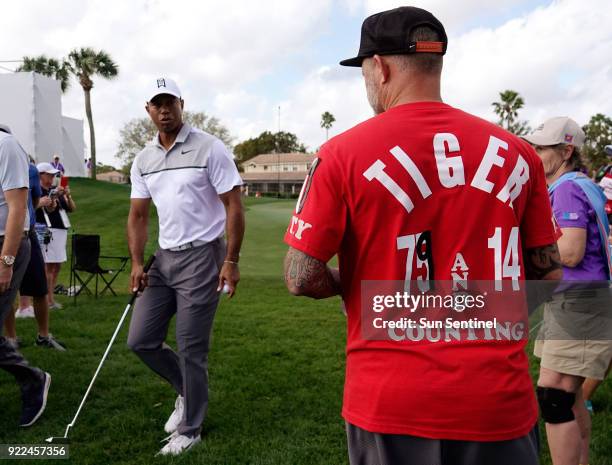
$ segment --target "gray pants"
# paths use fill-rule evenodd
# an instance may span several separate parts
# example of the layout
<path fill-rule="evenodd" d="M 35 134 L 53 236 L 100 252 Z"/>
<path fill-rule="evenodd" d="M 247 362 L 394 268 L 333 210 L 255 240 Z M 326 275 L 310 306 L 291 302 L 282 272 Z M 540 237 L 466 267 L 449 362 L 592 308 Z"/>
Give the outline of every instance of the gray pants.
<path fill-rule="evenodd" d="M 346 424 L 350 465 L 538 465 L 539 439 L 537 426 L 526 436 L 512 440 L 491 442 L 464 441 L 431 439 L 405 435 L 382 434 L 369 432 L 347 422 Z"/>
<path fill-rule="evenodd" d="M 30 243 L 28 238 L 23 238 L 20 245 L 13 267 L 13 275 L 9 289 L 0 295 L 0 367 L 13 375 L 21 387 L 40 380 L 42 373 L 38 368 L 31 367 L 21 354 L 20 352 L 13 348 L 3 336 L 3 327 L 5 318 L 12 310 L 12 305 L 15 299 L 16 294 L 19 288 L 30 258 Z M 4 239 L 0 238 L 0 248 Z"/>
<path fill-rule="evenodd" d="M 181 251 L 157 250 L 154 264 L 148 274 L 148 286 L 136 301 L 129 328 L 128 345 L 152 370 L 170 383 L 176 392 L 185 398 L 185 414 L 178 428 L 178 433 L 192 436 L 199 434 L 208 406 L 208 356 L 212 326 L 219 299 L 217 290 L 219 273 L 225 254 L 225 244 L 221 238 L 205 245 Z M 176 313 L 176 337 L 178 353 L 165 344 L 169 322 Z"/>

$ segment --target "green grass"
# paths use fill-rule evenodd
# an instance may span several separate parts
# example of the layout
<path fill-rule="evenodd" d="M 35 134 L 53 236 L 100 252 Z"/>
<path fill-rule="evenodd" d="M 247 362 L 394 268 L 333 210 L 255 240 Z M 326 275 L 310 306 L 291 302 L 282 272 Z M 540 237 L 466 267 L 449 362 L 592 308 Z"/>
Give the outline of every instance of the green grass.
<path fill-rule="evenodd" d="M 71 463 L 80 464 L 303 464 L 347 464 L 344 428 L 340 414 L 344 368 L 345 326 L 338 299 L 314 301 L 289 297 L 282 280 L 282 259 L 286 246 L 281 241 L 295 201 L 269 199 L 247 199 L 247 229 L 241 262 L 242 279 L 235 299 L 223 298 L 216 317 L 210 361 L 210 380 L 211 401 L 202 444 L 182 457 L 171 459 L 154 457 L 164 436 L 163 425 L 173 407 L 174 396 L 170 388 L 150 371 L 126 348 L 127 323 L 123 329 L 71 434 Z M 28 345 L 22 350 L 30 362 L 51 372 L 53 379 L 47 410 L 39 422 L 25 431 L 16 427 L 20 408 L 18 388 L 10 376 L 0 370 L 0 443 L 41 443 L 48 435 L 61 436 L 72 417 L 127 302 L 127 272 L 116 281 L 123 295 L 98 299 L 80 298 L 76 307 L 62 297 L 65 308 L 52 313 L 51 330 L 70 347 L 67 353 L 59 353 L 34 347 L 35 326 L 32 320 L 18 320 L 18 332 Z M 78 208 L 71 218 L 75 230 L 80 233 L 96 233 L 102 235 L 102 252 L 109 255 L 126 255 L 125 223 L 129 206 L 128 187 L 84 180 L 72 180 L 72 187 Z M 592 464 L 610 464 L 612 388 L 606 384 L 597 394 Z M 152 211 L 148 253 L 156 248 L 157 221 Z M 59 281 L 68 282 L 66 265 Z M 542 463 L 550 463 L 545 452 Z M 170 344 L 175 340 L 171 328 Z"/>

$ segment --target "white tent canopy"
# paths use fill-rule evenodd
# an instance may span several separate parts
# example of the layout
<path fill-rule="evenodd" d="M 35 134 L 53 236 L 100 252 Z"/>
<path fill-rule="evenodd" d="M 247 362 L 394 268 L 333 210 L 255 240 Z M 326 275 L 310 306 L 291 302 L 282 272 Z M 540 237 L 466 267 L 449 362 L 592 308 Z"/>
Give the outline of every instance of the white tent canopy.
<path fill-rule="evenodd" d="M 82 120 L 64 117 L 61 113 L 61 90 L 59 82 L 54 79 L 32 72 L 20 72 L 9 74 L 0 74 L 0 122 L 8 126 L 29 155 L 35 158 L 37 162 L 52 161 L 55 155 L 59 155 L 66 170 L 66 175 L 76 177 L 85 176 L 83 126 Z"/>
<path fill-rule="evenodd" d="M 72 177 L 85 177 L 84 145 L 83 120 L 62 116 L 63 149 L 61 153 L 61 162 L 64 166 L 66 175 Z"/>

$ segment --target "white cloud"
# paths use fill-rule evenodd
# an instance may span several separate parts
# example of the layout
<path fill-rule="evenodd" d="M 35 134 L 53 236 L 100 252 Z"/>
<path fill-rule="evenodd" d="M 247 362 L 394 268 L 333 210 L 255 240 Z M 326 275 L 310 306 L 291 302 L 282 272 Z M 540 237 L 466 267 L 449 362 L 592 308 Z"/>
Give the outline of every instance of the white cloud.
<path fill-rule="evenodd" d="M 526 104 L 522 117 L 536 124 L 544 118 L 560 114 L 569 115 L 584 124 L 594 112 L 612 113 L 612 99 L 601 98 L 610 94 L 609 85 L 610 70 L 609 53 L 612 48 L 612 32 L 600 26 L 612 20 L 612 10 L 605 8 L 605 0 L 592 0 L 590 7 L 585 7 L 585 1 L 568 0 L 553 3 L 545 8 L 539 8 L 522 18 L 514 19 L 495 29 L 476 29 L 456 38 L 446 57 L 444 85 L 444 95 L 449 102 L 486 117 L 493 118 L 490 102 L 498 99 L 498 93 L 506 89 L 514 89 L 524 97 Z M 600 11 L 599 15 L 593 15 L 593 11 Z"/>
<path fill-rule="evenodd" d="M 270 130 L 270 120 L 272 113 L 271 105 L 264 97 L 251 94 L 242 89 L 235 91 L 219 94 L 215 98 L 211 113 L 221 119 L 222 123 L 231 128 L 233 136 L 239 141 L 255 136 L 265 130 Z"/>
<path fill-rule="evenodd" d="M 495 120 L 490 103 L 498 99 L 499 92 L 508 89 L 516 90 L 525 98 L 526 106 L 519 115 L 535 126 L 546 118 L 557 115 L 569 115 L 583 125 L 597 111 L 612 115 L 612 66 L 609 62 L 609 52 L 612 48 L 612 33 L 599 25 L 612 22 L 612 10 L 604 8 L 604 0 L 591 0 L 588 8 L 583 0 L 567 0 L 536 8 L 524 16 L 509 20 L 494 28 L 480 27 L 450 38 L 449 51 L 445 58 L 445 69 L 443 75 L 443 97 L 448 103 L 487 119 Z M 371 115 L 359 69 L 346 69 L 333 64 L 313 71 L 296 84 L 291 93 L 292 97 L 282 103 L 282 129 L 293 131 L 311 148 L 317 148 L 324 139 L 324 132 L 319 126 L 320 116 L 323 111 L 331 111 L 337 118 L 330 135 L 340 133 Z M 265 129 L 275 130 L 276 126 L 274 101 L 263 99 L 260 103 L 260 110 L 252 117 L 257 124 L 249 126 L 250 137 Z M 441 16 L 458 14 L 457 2 L 439 1 L 440 8 L 446 7 Z M 382 6 L 378 0 L 365 6 L 371 11 L 395 6 L 394 1 Z M 474 0 L 461 5 L 468 11 L 477 10 L 485 3 Z M 249 112 L 249 108 L 239 108 L 238 112 Z M 357 2 L 352 2 L 351 8 L 358 9 Z M 504 1 L 502 6 L 509 5 L 510 1 Z M 599 11 L 600 15 L 593 15 L 592 11 Z"/>
<path fill-rule="evenodd" d="M 296 133 L 311 149 L 315 149 L 325 141 L 325 131 L 320 126 L 321 114 L 326 111 L 332 112 L 337 121 L 330 131 L 330 137 L 349 128 L 372 115 L 372 111 L 367 103 L 364 86 L 359 69 L 340 70 L 336 68 L 322 67 L 306 77 L 294 90 L 294 98 L 283 103 L 282 108 L 285 115 L 283 127 L 292 132 Z"/>
<path fill-rule="evenodd" d="M 280 130 L 295 133 L 312 151 L 325 142 L 325 132 L 320 126 L 321 113 L 329 111 L 338 119 L 330 131 L 330 137 L 346 129 L 371 116 L 371 111 L 366 100 L 360 72 L 356 69 L 344 70 L 325 66 L 315 70 L 290 89 L 291 98 L 280 101 L 273 101 L 257 95 L 249 94 L 245 90 L 218 95 L 214 104 L 214 114 L 231 127 L 238 140 L 254 137 L 265 130 L 276 131 L 278 127 L 278 108 L 280 105 Z"/>
<path fill-rule="evenodd" d="M 461 32 L 465 24 L 471 24 L 475 21 L 501 16 L 523 5 L 530 3 L 530 0 L 496 0 L 494 3 L 489 0 L 412 0 L 409 4 L 432 12 L 444 25 L 449 36 L 456 32 Z M 381 11 L 406 5 L 406 2 L 395 0 L 363 0 L 365 14 L 369 15 Z"/>

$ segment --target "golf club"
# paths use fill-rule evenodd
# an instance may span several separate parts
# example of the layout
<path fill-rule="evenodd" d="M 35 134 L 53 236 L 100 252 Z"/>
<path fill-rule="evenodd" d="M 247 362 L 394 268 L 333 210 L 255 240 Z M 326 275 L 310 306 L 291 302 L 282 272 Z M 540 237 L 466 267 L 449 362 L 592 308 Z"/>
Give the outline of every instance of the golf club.
<path fill-rule="evenodd" d="M 44 440 L 48 443 L 52 443 L 65 444 L 69 443 L 68 435 L 70 430 L 74 425 L 81 411 L 98 375 L 104 363 L 129 311 L 137 298 L 139 289 L 138 291 L 133 292 L 129 302 L 126 307 L 111 338 L 104 354 L 99 364 L 87 389 L 72 421 L 67 425 L 64 436 L 60 437 L 50 437 Z M 143 271 L 147 273 L 155 260 L 155 256 L 152 254 L 144 266 Z"/>

